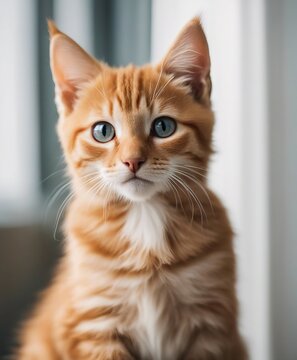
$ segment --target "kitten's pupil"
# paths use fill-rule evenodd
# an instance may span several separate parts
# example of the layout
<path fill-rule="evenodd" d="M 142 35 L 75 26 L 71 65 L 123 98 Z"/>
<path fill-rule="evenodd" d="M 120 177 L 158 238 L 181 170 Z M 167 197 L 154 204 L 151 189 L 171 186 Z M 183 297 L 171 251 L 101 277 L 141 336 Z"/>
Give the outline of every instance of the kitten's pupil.
<path fill-rule="evenodd" d="M 105 138 L 106 136 L 106 127 L 105 123 L 102 127 L 102 133 Z"/>
<path fill-rule="evenodd" d="M 164 121 L 161 121 L 161 126 L 163 131 L 165 132 L 166 128 L 166 125 Z"/>

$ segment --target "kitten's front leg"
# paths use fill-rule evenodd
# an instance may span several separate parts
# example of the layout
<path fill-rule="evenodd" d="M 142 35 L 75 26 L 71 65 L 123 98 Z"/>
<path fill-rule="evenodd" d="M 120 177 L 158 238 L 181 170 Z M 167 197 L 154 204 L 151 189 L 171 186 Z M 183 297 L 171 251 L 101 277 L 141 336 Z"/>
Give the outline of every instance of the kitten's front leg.
<path fill-rule="evenodd" d="M 110 332 L 110 331 L 105 333 L 101 331 L 96 333 L 84 333 L 80 335 L 76 334 L 74 336 L 70 336 L 67 342 L 67 360 L 71 360 L 75 359 L 80 360 L 134 360 L 134 358 L 129 351 L 123 342 L 122 339 L 116 331 Z"/>
<path fill-rule="evenodd" d="M 134 360 L 133 356 L 127 350 L 122 343 L 114 341 L 112 342 L 101 342 L 85 339 L 81 339 L 75 344 L 71 348 L 68 353 L 68 359 L 87 360 Z"/>
<path fill-rule="evenodd" d="M 91 308 L 81 306 L 85 303 L 80 301 L 79 305 L 68 307 L 60 314 L 57 322 L 60 326 L 56 326 L 55 339 L 59 339 L 59 351 L 63 360 L 131 360 L 135 359 L 131 354 L 129 346 L 129 337 L 123 335 L 123 331 L 119 331 L 118 327 L 121 322 L 119 315 L 119 309 L 108 305 L 104 306 Z"/>

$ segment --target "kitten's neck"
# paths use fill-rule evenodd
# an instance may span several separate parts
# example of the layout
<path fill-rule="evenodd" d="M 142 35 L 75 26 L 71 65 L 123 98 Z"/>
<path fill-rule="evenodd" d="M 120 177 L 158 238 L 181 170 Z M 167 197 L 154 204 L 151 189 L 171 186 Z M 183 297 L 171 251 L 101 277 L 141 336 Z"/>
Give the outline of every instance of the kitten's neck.
<path fill-rule="evenodd" d="M 167 201 L 166 197 L 159 197 L 147 201 L 131 203 L 123 201 L 112 201 L 106 206 L 90 204 L 81 198 L 76 198 L 71 205 L 67 218 L 66 225 L 67 240 L 69 252 L 73 259 L 75 267 L 79 257 L 83 263 L 88 255 L 98 259 L 98 263 L 107 268 L 112 264 L 119 269 L 131 268 L 137 271 L 165 266 L 185 261 L 199 252 L 213 235 L 209 233 L 208 227 L 191 217 L 187 218 L 187 208 L 183 209 L 176 207 L 174 202 Z"/>

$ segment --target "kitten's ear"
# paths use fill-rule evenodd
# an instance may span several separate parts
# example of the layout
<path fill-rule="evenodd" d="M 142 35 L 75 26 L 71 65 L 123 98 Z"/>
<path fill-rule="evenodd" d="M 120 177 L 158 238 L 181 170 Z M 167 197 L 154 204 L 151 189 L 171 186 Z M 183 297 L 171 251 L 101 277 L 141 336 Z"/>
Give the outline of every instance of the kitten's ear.
<path fill-rule="evenodd" d="M 53 78 L 55 83 L 56 99 L 57 106 L 59 114 L 67 115 L 72 111 L 78 97 L 78 93 L 88 82 L 96 77 L 102 69 L 102 66 L 93 58 L 84 51 L 79 45 L 66 35 L 58 30 L 54 23 L 49 20 L 48 22 L 48 26 L 50 37 L 50 61 Z"/>
<path fill-rule="evenodd" d="M 192 94 L 196 100 L 209 102 L 210 93 L 211 91 L 210 68 L 210 58 L 208 44 L 199 18 L 197 17 L 189 22 L 182 30 L 174 43 L 159 66 L 165 73 L 172 74 L 175 78 L 180 80 L 184 84 L 190 86 Z"/>

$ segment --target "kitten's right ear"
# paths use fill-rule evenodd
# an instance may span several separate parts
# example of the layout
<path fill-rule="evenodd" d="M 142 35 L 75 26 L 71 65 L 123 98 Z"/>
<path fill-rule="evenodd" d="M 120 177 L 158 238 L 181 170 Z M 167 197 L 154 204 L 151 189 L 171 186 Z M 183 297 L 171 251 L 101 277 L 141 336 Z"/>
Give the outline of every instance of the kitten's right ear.
<path fill-rule="evenodd" d="M 78 97 L 78 93 L 86 84 L 97 76 L 102 69 L 102 65 L 89 55 L 75 42 L 71 38 L 59 31 L 52 21 L 48 20 L 48 28 L 50 36 L 50 61 L 52 73 L 55 84 L 56 100 L 58 111 L 60 115 L 66 115 L 72 112 L 76 101 Z"/>
<path fill-rule="evenodd" d="M 189 22 L 182 30 L 174 43 L 159 66 L 159 69 L 179 80 L 185 85 L 190 87 L 192 95 L 197 101 L 201 101 L 205 103 L 209 103 L 211 89 L 210 70 L 211 65 L 208 44 L 199 18 L 197 17 Z"/>

